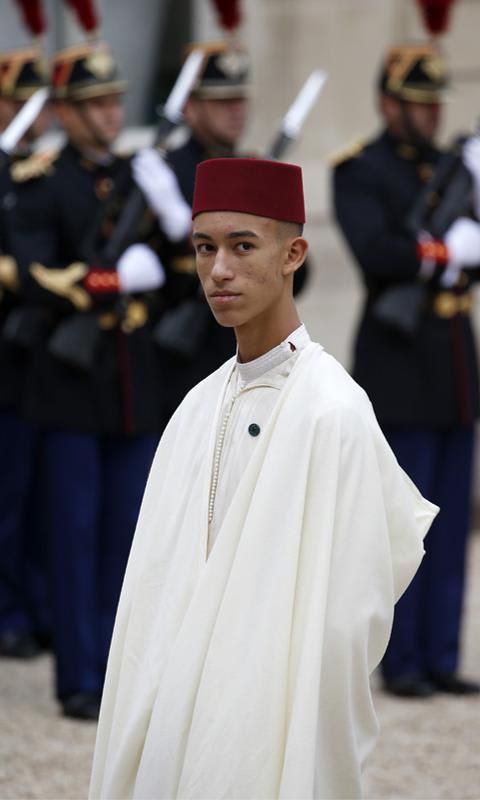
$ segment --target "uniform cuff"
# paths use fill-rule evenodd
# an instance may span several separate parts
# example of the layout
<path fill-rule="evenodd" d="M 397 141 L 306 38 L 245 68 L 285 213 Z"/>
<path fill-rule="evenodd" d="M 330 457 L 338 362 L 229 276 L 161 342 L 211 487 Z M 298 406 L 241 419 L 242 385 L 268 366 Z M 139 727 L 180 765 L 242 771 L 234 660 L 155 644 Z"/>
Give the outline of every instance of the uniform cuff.
<path fill-rule="evenodd" d="M 421 263 L 419 273 L 421 278 L 428 281 L 434 274 L 439 267 L 443 270 L 449 260 L 448 249 L 443 241 L 431 239 L 422 239 L 417 244 L 417 256 Z"/>
<path fill-rule="evenodd" d="M 101 295 L 119 293 L 119 280 L 116 270 L 106 270 L 94 268 L 91 268 L 83 280 L 84 288 L 92 295 Z"/>

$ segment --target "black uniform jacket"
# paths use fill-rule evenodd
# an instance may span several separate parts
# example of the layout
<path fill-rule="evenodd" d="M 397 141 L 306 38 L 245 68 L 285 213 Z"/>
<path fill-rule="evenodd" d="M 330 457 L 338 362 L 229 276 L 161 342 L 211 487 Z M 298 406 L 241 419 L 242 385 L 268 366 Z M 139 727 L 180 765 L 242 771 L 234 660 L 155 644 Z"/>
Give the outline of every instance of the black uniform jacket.
<path fill-rule="evenodd" d="M 105 166 L 95 165 L 68 143 L 43 175 L 33 177 L 19 185 L 17 207 L 12 233 L 12 248 L 20 265 L 24 292 L 31 306 L 44 311 L 43 327 L 33 348 L 32 361 L 25 397 L 25 410 L 28 416 L 43 426 L 102 434 L 158 432 L 161 428 L 163 415 L 158 359 L 152 339 L 152 329 L 165 303 L 165 291 L 145 293 L 126 298 L 114 294 L 95 296 L 93 310 L 95 336 L 94 359 L 89 369 L 79 369 L 51 355 L 51 339 L 61 323 L 85 313 L 57 292 L 42 288 L 30 275 L 30 265 L 38 263 L 50 269 L 63 269 L 77 261 L 99 268 L 115 266 L 102 263 L 101 253 L 111 229 L 113 208 L 119 210 L 132 185 L 129 159 L 115 157 Z M 165 243 L 150 212 L 146 211 L 140 227 L 132 239 L 146 242 L 156 249 L 165 264 L 168 259 L 162 254 Z M 105 219 L 105 203 L 111 205 Z"/>
<path fill-rule="evenodd" d="M 439 313 L 437 301 L 440 293 L 445 300 L 445 291 L 439 284 L 437 275 L 426 284 L 417 329 L 410 336 L 377 320 L 374 302 L 391 287 L 401 285 L 418 285 L 420 264 L 416 238 L 406 227 L 406 218 L 442 153 L 432 148 L 420 150 L 403 144 L 386 132 L 335 166 L 333 177 L 334 207 L 337 221 L 362 274 L 366 295 L 355 342 L 353 376 L 367 390 L 381 424 L 447 427 L 472 423 L 479 410 L 477 360 L 470 316 L 463 310 L 450 314 L 450 306 L 469 292 L 467 273 L 462 273 L 462 285 L 447 293 L 446 313 Z"/>
<path fill-rule="evenodd" d="M 205 336 L 194 357 L 187 361 L 165 354 L 164 363 L 168 381 L 170 401 L 170 414 L 174 411 L 189 389 L 216 369 L 236 352 L 236 342 L 233 329 L 220 326 L 211 313 Z M 192 135 L 184 145 L 168 154 L 168 162 L 175 172 L 182 192 L 187 202 L 192 206 L 194 189 L 196 167 L 200 162 L 217 156 L 211 153 Z M 295 273 L 294 294 L 300 293 L 307 281 L 308 268 L 306 263 Z M 192 250 L 190 295 L 198 296 L 199 282 L 196 276 L 194 255 Z"/>
<path fill-rule="evenodd" d="M 10 265 L 14 274 L 12 282 L 8 281 L 4 285 L 0 282 L 0 411 L 16 411 L 20 410 L 23 393 L 23 383 L 28 361 L 28 355 L 24 348 L 19 347 L 11 342 L 6 338 L 5 327 L 8 319 L 18 308 L 21 303 L 21 292 L 18 280 L 18 272 L 16 263 L 11 262 L 8 269 L 10 273 Z M 10 238 L 11 219 L 15 210 L 17 189 L 17 184 L 12 180 L 11 171 L 12 166 L 23 161 L 24 156 L 14 156 L 3 163 L 0 169 L 0 257 L 10 261 L 12 248 Z"/>

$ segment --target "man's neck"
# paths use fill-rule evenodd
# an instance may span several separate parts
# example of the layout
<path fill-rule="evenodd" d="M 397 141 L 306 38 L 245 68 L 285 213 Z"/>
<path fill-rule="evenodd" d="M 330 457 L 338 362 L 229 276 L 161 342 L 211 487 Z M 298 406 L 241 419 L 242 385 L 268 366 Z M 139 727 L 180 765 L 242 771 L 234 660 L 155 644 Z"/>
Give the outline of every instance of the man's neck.
<path fill-rule="evenodd" d="M 235 333 L 238 347 L 238 359 L 241 363 L 245 363 L 255 360 L 271 350 L 280 344 L 295 330 L 300 326 L 301 322 L 295 307 L 294 307 L 289 315 L 284 318 L 276 325 L 270 326 L 267 330 L 264 325 L 258 327 L 253 324 L 239 327 L 235 329 Z"/>
<path fill-rule="evenodd" d="M 426 139 L 419 134 L 413 127 L 408 128 L 403 126 L 401 130 L 397 130 L 395 127 L 387 127 L 387 132 L 393 140 L 401 145 L 406 145 L 411 147 L 415 147 L 418 151 L 425 150 L 432 150 L 435 146 L 435 142 L 431 139 Z"/>
<path fill-rule="evenodd" d="M 194 130 L 193 136 L 210 158 L 233 157 L 235 156 L 235 146 L 234 144 L 222 142 L 210 136 L 206 133 L 201 134 L 200 132 Z"/>
<path fill-rule="evenodd" d="M 89 161 L 100 166 L 111 163 L 113 156 L 111 151 L 107 146 L 103 147 L 99 146 L 88 146 L 76 141 L 71 137 L 69 140 L 74 149 L 82 156 Z"/>

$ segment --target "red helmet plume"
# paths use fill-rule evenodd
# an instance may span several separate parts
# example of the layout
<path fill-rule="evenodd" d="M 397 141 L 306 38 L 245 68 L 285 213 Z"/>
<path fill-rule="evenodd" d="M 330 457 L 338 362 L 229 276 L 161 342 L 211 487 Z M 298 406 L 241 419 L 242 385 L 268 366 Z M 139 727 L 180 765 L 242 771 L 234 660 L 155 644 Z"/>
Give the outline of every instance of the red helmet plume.
<path fill-rule="evenodd" d="M 228 31 L 233 31 L 239 24 L 241 19 L 240 8 L 239 9 L 240 4 L 239 0 L 212 0 L 213 4 L 216 8 L 219 19 L 220 25 Z"/>
<path fill-rule="evenodd" d="M 454 0 L 417 0 L 422 16 L 425 27 L 432 35 L 437 35 L 446 31 L 448 27 L 450 8 L 453 4 Z"/>
<path fill-rule="evenodd" d="M 45 30 L 45 21 L 42 4 L 41 0 L 15 0 L 22 13 L 23 19 L 26 26 L 33 35 L 41 35 Z"/>
<path fill-rule="evenodd" d="M 81 26 L 87 33 L 92 34 L 97 30 L 99 23 L 98 15 L 95 10 L 93 0 L 66 0 L 67 4 L 74 10 Z"/>

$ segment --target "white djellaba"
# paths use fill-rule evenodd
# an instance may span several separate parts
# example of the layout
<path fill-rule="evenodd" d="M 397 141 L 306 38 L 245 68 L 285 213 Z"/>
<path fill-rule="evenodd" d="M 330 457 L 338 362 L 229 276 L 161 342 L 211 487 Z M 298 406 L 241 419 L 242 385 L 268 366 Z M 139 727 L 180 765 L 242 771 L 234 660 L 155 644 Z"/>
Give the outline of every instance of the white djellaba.
<path fill-rule="evenodd" d="M 280 393 L 233 497 L 208 558 L 208 501 L 218 422 L 224 391 L 235 362 L 233 358 L 191 391 L 173 417 L 159 446 L 148 482 L 119 605 L 102 704 L 90 792 L 90 798 L 257 800 L 361 797 L 361 769 L 378 733 L 369 678 L 387 648 L 395 602 L 410 582 L 423 556 L 423 539 L 438 509 L 423 498 L 397 463 L 380 430 L 366 394 L 317 343 L 304 347 Z"/>

